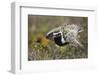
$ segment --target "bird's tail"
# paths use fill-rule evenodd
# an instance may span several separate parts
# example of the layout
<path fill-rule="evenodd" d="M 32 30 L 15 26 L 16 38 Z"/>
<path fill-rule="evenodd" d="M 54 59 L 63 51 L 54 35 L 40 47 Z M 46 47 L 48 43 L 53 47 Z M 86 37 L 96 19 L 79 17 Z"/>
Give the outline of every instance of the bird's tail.
<path fill-rule="evenodd" d="M 85 49 L 83 45 L 77 40 L 75 39 L 74 41 L 77 47 L 78 47 L 84 50 Z"/>

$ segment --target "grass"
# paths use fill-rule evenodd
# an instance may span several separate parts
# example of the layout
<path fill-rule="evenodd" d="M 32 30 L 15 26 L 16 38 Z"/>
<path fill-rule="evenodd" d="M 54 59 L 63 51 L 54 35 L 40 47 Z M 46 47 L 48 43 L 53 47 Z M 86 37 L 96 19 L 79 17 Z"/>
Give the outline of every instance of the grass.
<path fill-rule="evenodd" d="M 87 41 L 88 37 L 87 30 L 88 32 L 87 27 L 87 18 L 85 17 L 70 17 L 56 16 L 58 17 L 50 16 L 39 16 L 29 15 L 28 20 L 28 59 L 29 61 L 34 60 L 49 60 L 64 59 L 73 59 L 88 58 L 88 53 L 87 49 L 88 45 Z M 83 50 L 79 48 L 74 47 L 70 45 L 62 46 L 63 47 L 58 46 L 52 41 L 49 40 L 45 38 L 47 32 L 51 29 L 58 26 L 55 25 L 59 25 L 64 23 L 66 21 L 68 23 L 70 23 L 81 24 L 84 29 L 84 32 L 79 35 L 81 36 L 79 40 L 80 40 L 80 42 L 84 45 L 85 49 Z"/>

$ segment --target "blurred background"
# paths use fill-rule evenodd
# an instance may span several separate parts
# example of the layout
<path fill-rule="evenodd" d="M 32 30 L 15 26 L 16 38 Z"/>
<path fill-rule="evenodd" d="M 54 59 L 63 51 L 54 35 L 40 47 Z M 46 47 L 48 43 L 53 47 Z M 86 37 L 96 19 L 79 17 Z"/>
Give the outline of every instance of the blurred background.
<path fill-rule="evenodd" d="M 60 59 L 68 59 L 83 58 L 87 58 L 88 56 L 88 42 L 87 44 L 88 40 L 88 18 L 86 17 L 79 17 L 63 16 L 52 16 L 36 15 L 28 15 L 28 60 L 45 60 Z M 82 43 L 85 48 L 84 50 L 83 50 L 78 47 L 77 48 L 69 45 L 61 46 L 63 47 L 58 46 L 52 41 L 49 40 L 45 38 L 47 33 L 54 28 L 58 27 L 63 25 L 64 24 L 74 24 L 81 25 L 81 27 L 82 27 L 84 31 L 81 34 L 80 32 L 80 37 L 79 41 Z"/>

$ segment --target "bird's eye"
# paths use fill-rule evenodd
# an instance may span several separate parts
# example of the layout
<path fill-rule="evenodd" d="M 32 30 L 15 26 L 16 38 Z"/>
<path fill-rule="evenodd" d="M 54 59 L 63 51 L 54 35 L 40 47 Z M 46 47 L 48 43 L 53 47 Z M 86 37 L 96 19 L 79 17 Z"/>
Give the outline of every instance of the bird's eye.
<path fill-rule="evenodd" d="M 46 38 L 51 39 L 53 38 L 53 33 L 51 33 L 47 35 Z"/>

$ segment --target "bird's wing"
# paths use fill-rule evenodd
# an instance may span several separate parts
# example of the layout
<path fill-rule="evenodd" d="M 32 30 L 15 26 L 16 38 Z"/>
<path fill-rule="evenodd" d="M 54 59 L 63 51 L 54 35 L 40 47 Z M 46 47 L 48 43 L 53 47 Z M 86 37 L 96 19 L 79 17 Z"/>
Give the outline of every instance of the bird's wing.
<path fill-rule="evenodd" d="M 74 47 L 79 47 L 84 49 L 84 46 L 80 43 L 78 39 L 74 39 L 72 43 L 71 41 L 71 45 L 76 46 Z"/>

